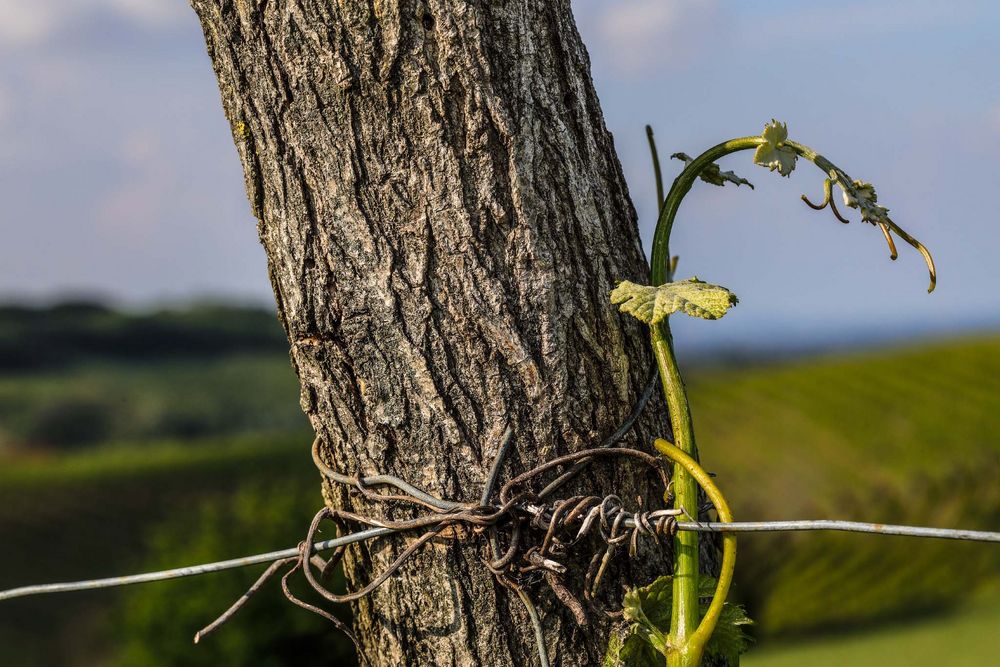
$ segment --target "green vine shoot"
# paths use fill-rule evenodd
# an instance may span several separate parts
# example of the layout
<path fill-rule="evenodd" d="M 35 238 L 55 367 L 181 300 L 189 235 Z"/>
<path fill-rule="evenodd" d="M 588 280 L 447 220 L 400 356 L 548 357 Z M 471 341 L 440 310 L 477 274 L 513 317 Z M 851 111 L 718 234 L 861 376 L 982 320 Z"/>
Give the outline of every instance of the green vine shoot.
<path fill-rule="evenodd" d="M 660 164 L 651 127 L 647 130 L 656 181 L 659 214 L 654 234 L 651 262 L 651 286 L 622 281 L 611 293 L 611 302 L 648 326 L 675 442 L 658 439 L 654 447 L 674 465 L 672 488 L 674 508 L 696 521 L 701 487 L 725 524 L 734 521 L 726 499 L 700 464 L 686 389 L 678 367 L 668 317 L 677 312 L 709 320 L 722 318 L 739 300 L 731 290 L 694 278 L 675 280 L 678 258 L 670 254 L 670 237 L 681 202 L 698 179 L 716 185 L 754 185 L 730 171 L 723 172 L 716 161 L 732 153 L 754 149 L 753 162 L 788 177 L 800 157 L 812 162 L 824 173 L 822 202 L 815 204 L 802 194 L 803 201 L 814 210 L 829 208 L 839 222 L 849 222 L 836 205 L 834 189 L 839 187 L 843 205 L 860 212 L 861 220 L 879 228 L 889 248 L 890 260 L 898 258 L 894 235 L 916 249 L 924 258 L 930 277 L 928 293 L 935 289 L 937 277 L 933 258 L 924 245 L 889 218 L 889 209 L 879 204 L 874 186 L 855 178 L 814 150 L 789 139 L 786 125 L 773 119 L 759 135 L 732 139 L 713 146 L 695 158 L 679 152 L 671 156 L 686 163 L 664 198 Z M 681 531 L 674 538 L 673 574 L 661 577 L 648 586 L 630 591 L 624 599 L 624 615 L 630 623 L 626 636 L 611 637 L 606 665 L 698 667 L 706 654 L 726 656 L 734 664 L 749 642 L 742 628 L 751 623 L 741 608 L 726 602 L 735 569 L 736 541 L 734 533 L 724 533 L 722 563 L 718 580 L 702 576 L 699 567 L 699 537 L 696 531 Z"/>

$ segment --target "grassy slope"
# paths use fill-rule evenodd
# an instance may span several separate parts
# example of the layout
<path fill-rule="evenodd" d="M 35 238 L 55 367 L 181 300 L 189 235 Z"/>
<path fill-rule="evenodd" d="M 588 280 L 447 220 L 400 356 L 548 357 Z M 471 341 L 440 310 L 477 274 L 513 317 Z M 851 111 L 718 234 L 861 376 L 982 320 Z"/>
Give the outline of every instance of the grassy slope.
<path fill-rule="evenodd" d="M 211 359 L 150 363 L 90 362 L 64 369 L 0 374 L 0 452 L 5 445 L 46 443 L 46 436 L 62 437 L 64 448 L 70 448 L 76 440 L 100 442 L 170 437 L 195 438 L 209 435 L 304 429 L 309 426 L 297 403 L 298 386 L 285 352 L 230 356 Z"/>
<path fill-rule="evenodd" d="M 145 443 L 94 450 L 59 459 L 10 462 L 0 468 L 0 589 L 24 584 L 107 576 L 136 571 L 147 551 L 147 529 L 169 518 L 193 512 L 207 498 L 228 496 L 238 488 L 261 481 L 290 480 L 319 489 L 319 482 L 308 455 L 310 435 L 303 431 L 299 435 L 221 437 L 206 441 Z M 19 599 L 0 604 L 0 664 L 35 665 L 71 665 L 94 664 L 94 654 L 105 644 L 107 615 L 121 596 L 121 589 Z M 259 544 L 260 551 L 289 545 Z M 244 555 L 219 552 L 218 558 Z"/>
<path fill-rule="evenodd" d="M 719 474 L 719 482 L 741 519 L 833 518 L 997 529 L 1000 519 L 1000 340 L 979 339 L 920 347 L 897 352 L 861 354 L 749 370 L 693 374 L 691 386 L 694 417 L 705 465 Z M 749 601 L 764 635 L 831 630 L 844 625 L 937 609 L 954 603 L 970 591 L 1000 576 L 1000 558 L 994 545 L 814 533 L 779 536 L 741 537 L 738 590 Z"/>
<path fill-rule="evenodd" d="M 905 626 L 887 627 L 875 631 L 835 637 L 752 652 L 740 662 L 745 667 L 797 667 L 803 665 L 814 667 L 839 667 L 845 665 L 860 667 L 911 667 L 915 665 L 946 665 L 950 667 L 973 667 L 995 664 L 1000 653 L 1000 639 L 996 631 L 1000 624 L 1000 602 L 976 604 L 961 612 L 944 618 L 926 619 Z"/>

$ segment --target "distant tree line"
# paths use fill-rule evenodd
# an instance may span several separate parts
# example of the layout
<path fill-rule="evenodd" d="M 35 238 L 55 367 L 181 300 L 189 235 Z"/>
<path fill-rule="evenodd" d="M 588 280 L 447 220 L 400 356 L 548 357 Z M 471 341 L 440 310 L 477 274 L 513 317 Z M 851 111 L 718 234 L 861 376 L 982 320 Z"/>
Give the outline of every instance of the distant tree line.
<path fill-rule="evenodd" d="M 74 300 L 47 306 L 17 305 L 0 305 L 0 371 L 30 371 L 59 368 L 90 360 L 125 361 L 212 357 L 227 354 L 269 351 L 287 351 L 287 343 L 273 312 L 260 308 L 215 304 L 196 305 L 177 309 L 163 309 L 147 312 L 125 312 L 96 301 Z"/>

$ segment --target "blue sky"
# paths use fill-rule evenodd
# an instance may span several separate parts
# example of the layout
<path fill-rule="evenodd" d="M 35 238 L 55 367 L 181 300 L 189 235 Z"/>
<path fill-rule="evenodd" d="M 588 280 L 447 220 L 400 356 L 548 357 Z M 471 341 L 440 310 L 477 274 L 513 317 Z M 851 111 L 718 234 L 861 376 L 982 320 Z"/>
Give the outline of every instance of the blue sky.
<path fill-rule="evenodd" d="M 926 276 L 920 257 L 901 243 L 899 260 L 890 263 L 878 229 L 855 222 L 846 227 L 800 203 L 799 194 L 820 195 L 822 174 L 804 162 L 788 180 L 751 165 L 749 154 L 733 156 L 723 165 L 754 181 L 756 190 L 699 186 L 684 203 L 674 236 L 674 251 L 681 255 L 680 272 L 729 286 L 742 301 L 722 323 L 679 322 L 680 339 L 733 346 L 745 341 L 775 345 L 889 331 L 905 334 L 1000 323 L 1000 275 L 993 248 L 1000 240 L 994 198 L 999 190 L 995 155 L 1000 151 L 1000 3 L 970 1 L 724 2 L 685 0 L 576 0 L 575 11 L 592 59 L 596 83 L 648 241 L 655 213 L 643 124 L 654 124 L 662 153 L 696 153 L 721 139 L 758 132 L 772 116 L 787 122 L 792 137 L 819 150 L 856 177 L 872 181 L 896 221 L 930 246 L 937 260 L 941 282 L 934 295 L 925 294 Z M 0 298 L 47 299 L 66 292 L 104 295 L 132 305 L 209 296 L 271 303 L 263 257 L 243 190 L 241 173 L 196 19 L 184 2 L 168 0 L 0 0 Z M 665 165 L 672 177 L 680 163 Z"/>

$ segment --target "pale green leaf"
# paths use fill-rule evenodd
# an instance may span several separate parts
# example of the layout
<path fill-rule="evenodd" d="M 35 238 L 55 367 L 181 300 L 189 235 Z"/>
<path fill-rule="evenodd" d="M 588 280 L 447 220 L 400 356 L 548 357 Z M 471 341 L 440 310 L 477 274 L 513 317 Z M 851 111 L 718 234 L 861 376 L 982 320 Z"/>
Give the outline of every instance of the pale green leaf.
<path fill-rule="evenodd" d="M 624 619 L 633 623 L 631 627 L 633 632 L 659 652 L 665 655 L 669 644 L 667 636 L 669 625 L 671 598 L 671 587 L 670 576 L 659 578 L 648 586 L 629 590 L 624 597 Z M 662 623 L 665 617 L 667 623 Z"/>
<path fill-rule="evenodd" d="M 621 664 L 627 667 L 663 667 L 665 654 L 658 654 L 652 645 L 645 641 L 638 634 L 630 634 L 626 640 L 620 654 L 620 658 Z"/>
<path fill-rule="evenodd" d="M 662 659 L 658 659 L 653 649 L 666 657 L 668 646 L 668 636 L 672 606 L 672 577 L 662 576 L 647 586 L 628 590 L 624 600 L 624 618 L 632 623 L 627 636 L 612 637 L 604 667 L 614 667 L 620 664 L 643 666 L 649 664 L 662 665 Z M 753 623 L 741 606 L 726 602 L 715 629 L 705 648 L 707 654 L 727 657 L 732 664 L 738 663 L 738 656 L 746 651 L 752 640 L 743 629 Z M 704 575 L 699 578 L 699 612 L 701 616 L 705 614 L 715 593 L 717 582 L 713 577 Z"/>
<path fill-rule="evenodd" d="M 690 316 L 706 319 L 718 319 L 725 315 L 729 308 L 739 302 L 736 295 L 724 287 L 706 283 L 695 277 L 686 280 L 666 283 L 657 287 L 639 285 L 628 281 L 622 281 L 611 293 L 611 303 L 618 305 L 621 311 L 628 313 L 650 325 L 655 325 L 672 313 L 680 311 Z"/>
<path fill-rule="evenodd" d="M 784 145 L 788 135 L 786 124 L 773 120 L 766 125 L 760 137 L 765 141 L 755 151 L 753 159 L 754 163 L 768 168 L 772 171 L 776 170 L 783 176 L 788 176 L 796 166 L 797 155 L 792 148 Z"/>
<path fill-rule="evenodd" d="M 856 195 L 856 199 L 861 203 L 874 204 L 877 202 L 877 194 L 874 187 L 871 183 L 858 180 L 854 180 L 853 183 Z"/>
<path fill-rule="evenodd" d="M 787 124 L 778 122 L 774 119 L 769 123 L 765 124 L 761 137 L 773 147 L 781 145 L 788 137 Z"/>
<path fill-rule="evenodd" d="M 629 629 L 624 635 L 620 632 L 612 632 L 607 651 L 601 667 L 664 667 L 664 656 L 658 653 L 653 646 L 633 629 Z"/>
<path fill-rule="evenodd" d="M 736 664 L 740 655 L 749 649 L 752 639 L 743 629 L 747 626 L 752 625 L 753 621 L 748 617 L 742 606 L 727 602 L 724 605 L 717 624 L 705 647 L 705 651 L 709 655 L 725 656 L 731 664 Z"/>
<path fill-rule="evenodd" d="M 705 182 L 718 186 L 724 186 L 727 181 L 737 186 L 746 185 L 753 189 L 754 187 L 752 183 L 746 179 L 738 176 L 732 171 L 727 171 L 723 172 L 717 163 L 711 163 L 700 172 L 699 178 Z M 693 158 L 682 152 L 671 154 L 671 158 L 681 160 L 687 163 L 693 162 Z"/>
<path fill-rule="evenodd" d="M 877 204 L 877 195 L 874 187 L 871 183 L 858 180 L 854 180 L 849 185 L 845 185 L 845 179 L 838 177 L 837 182 L 842 189 L 843 199 L 846 206 L 860 210 L 862 214 L 862 220 L 873 223 L 884 222 L 888 217 L 888 208 Z"/>
<path fill-rule="evenodd" d="M 755 164 L 766 167 L 773 171 L 777 170 L 781 176 L 788 176 L 793 170 L 796 164 L 797 156 L 792 150 L 785 147 L 772 148 L 766 144 L 762 144 L 756 149 L 753 160 Z"/>

